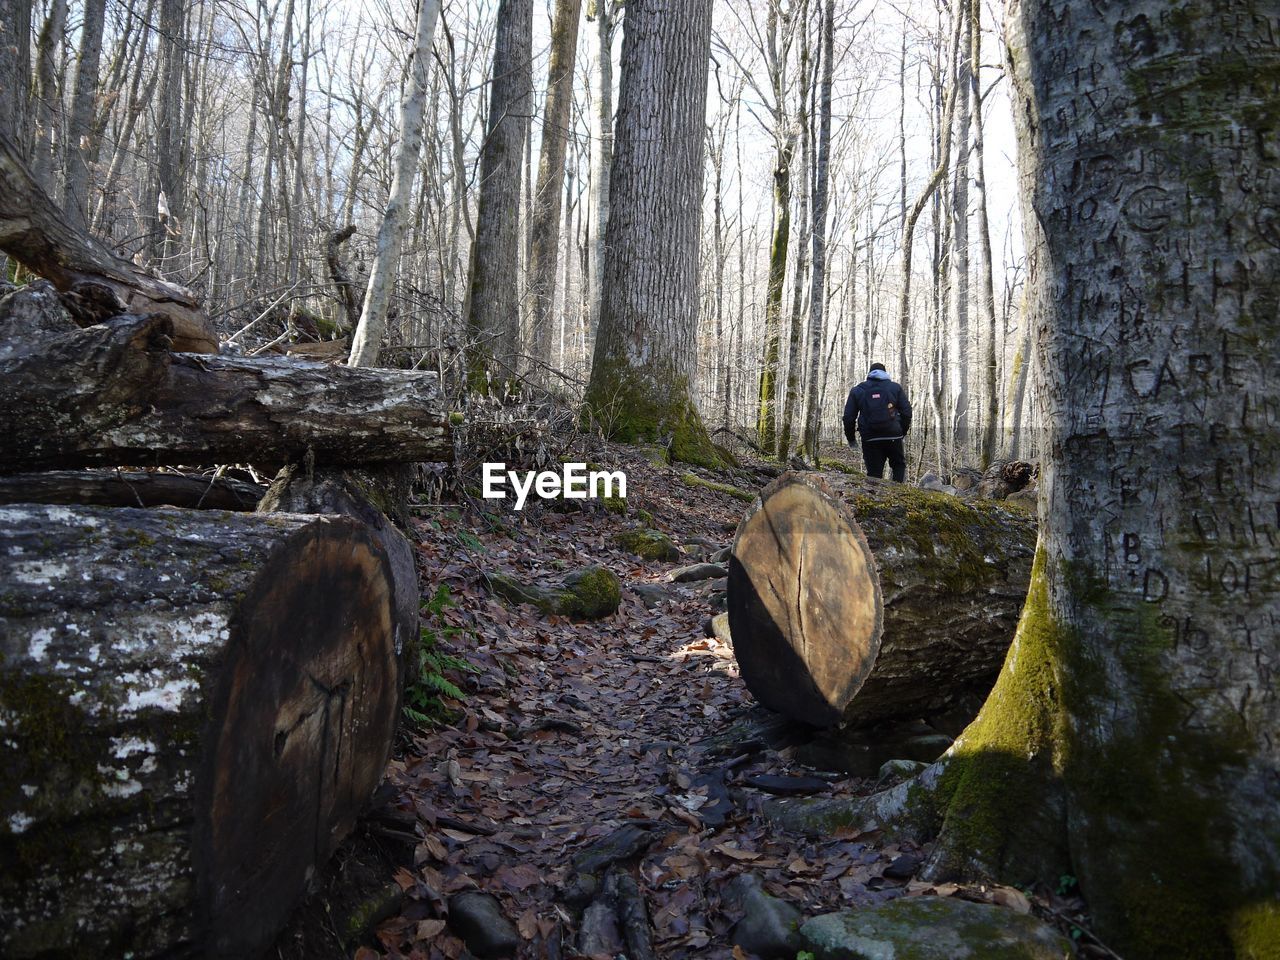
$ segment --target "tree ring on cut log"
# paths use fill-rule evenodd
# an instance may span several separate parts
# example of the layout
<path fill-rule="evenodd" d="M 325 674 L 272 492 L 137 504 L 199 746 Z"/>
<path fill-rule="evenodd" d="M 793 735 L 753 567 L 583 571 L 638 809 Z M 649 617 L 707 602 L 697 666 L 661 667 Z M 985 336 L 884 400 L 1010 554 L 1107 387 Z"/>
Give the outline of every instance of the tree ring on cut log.
<path fill-rule="evenodd" d="M 252 956 L 275 936 L 295 902 L 282 891 L 302 892 L 313 868 L 324 863 L 353 825 L 355 817 L 379 779 L 387 757 L 360 750 L 369 744 L 391 743 L 399 702 L 396 625 L 388 559 L 361 523 L 337 519 L 331 523 L 351 529 L 342 539 L 309 527 L 293 540 L 290 551 L 272 557 L 245 597 L 232 624 L 228 658 L 213 699 L 203 771 L 198 779 L 193 858 L 211 955 L 226 957 Z"/>
<path fill-rule="evenodd" d="M 875 665 L 883 628 L 883 602 L 874 557 L 856 520 L 818 475 L 790 472 L 767 486 L 739 525 L 729 563 L 728 612 L 734 651 L 744 681 L 766 707 L 823 728 L 837 723 Z"/>

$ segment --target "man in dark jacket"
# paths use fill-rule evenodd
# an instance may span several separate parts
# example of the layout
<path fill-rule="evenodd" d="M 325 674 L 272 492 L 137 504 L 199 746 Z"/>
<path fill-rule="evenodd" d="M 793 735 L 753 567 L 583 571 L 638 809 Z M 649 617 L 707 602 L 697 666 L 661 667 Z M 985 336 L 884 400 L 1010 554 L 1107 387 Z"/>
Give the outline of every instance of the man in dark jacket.
<path fill-rule="evenodd" d="M 855 429 L 861 436 L 861 446 L 868 475 L 882 479 L 887 458 L 895 482 L 904 482 L 906 467 L 904 438 L 911 426 L 912 408 L 903 388 L 889 377 L 883 364 L 873 362 L 865 380 L 850 391 L 843 414 L 844 431 L 850 446 L 855 443 Z"/>

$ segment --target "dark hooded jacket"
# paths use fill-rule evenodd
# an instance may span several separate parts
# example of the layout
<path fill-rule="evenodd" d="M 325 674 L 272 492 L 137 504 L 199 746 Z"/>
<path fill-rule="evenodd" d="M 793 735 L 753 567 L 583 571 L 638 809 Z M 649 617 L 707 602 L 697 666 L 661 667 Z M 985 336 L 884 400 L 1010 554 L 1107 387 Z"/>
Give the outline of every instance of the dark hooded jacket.
<path fill-rule="evenodd" d="M 891 379 L 885 371 L 872 369 L 866 380 L 854 387 L 850 392 L 844 409 L 843 422 L 846 437 L 851 446 L 855 441 L 855 429 L 862 434 L 863 440 L 891 440 L 902 439 L 910 429 L 912 417 L 912 408 L 903 388 Z M 886 401 L 891 404 L 895 415 L 886 424 L 872 425 L 867 423 L 867 413 L 874 396 L 877 402 Z"/>

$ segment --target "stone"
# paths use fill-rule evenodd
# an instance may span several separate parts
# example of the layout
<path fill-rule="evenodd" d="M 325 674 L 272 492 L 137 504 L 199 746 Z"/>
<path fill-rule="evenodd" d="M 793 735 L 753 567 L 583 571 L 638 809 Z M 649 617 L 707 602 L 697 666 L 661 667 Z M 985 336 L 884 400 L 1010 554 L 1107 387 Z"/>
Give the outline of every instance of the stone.
<path fill-rule="evenodd" d="M 827 792 L 830 788 L 830 782 L 814 777 L 796 777 L 765 775 L 755 775 L 745 778 L 744 783 L 749 786 L 774 795 L 785 796 L 801 796 Z"/>
<path fill-rule="evenodd" d="M 710 556 L 709 561 L 713 563 L 723 564 L 727 564 L 732 554 L 732 548 L 727 546 L 716 551 Z"/>
<path fill-rule="evenodd" d="M 672 592 L 670 587 L 666 585 L 653 583 L 634 583 L 630 585 L 630 590 L 639 597 L 647 609 L 651 609 L 657 605 L 672 598 Z"/>
<path fill-rule="evenodd" d="M 673 569 L 669 574 L 669 578 L 672 582 L 683 583 L 724 578 L 729 574 L 724 566 L 714 563 L 697 563 Z"/>
<path fill-rule="evenodd" d="M 464 942 L 467 948 L 474 956 L 482 959 L 508 957 L 514 956 L 522 941 L 519 932 L 512 922 L 506 917 L 498 900 L 490 894 L 474 891 L 466 891 L 453 895 L 449 900 L 449 926 Z"/>
<path fill-rule="evenodd" d="M 878 780 L 893 778 L 909 779 L 928 767 L 929 764 L 923 761 L 902 759 L 892 759 L 884 762 L 881 766 L 878 773 Z"/>
<path fill-rule="evenodd" d="M 717 639 L 722 643 L 728 645 L 732 645 L 728 614 L 726 613 L 719 613 L 710 619 L 708 626 L 709 628 L 709 635 Z"/>
<path fill-rule="evenodd" d="M 643 559 L 668 562 L 678 561 L 682 556 L 681 551 L 669 537 L 659 531 L 648 528 L 638 528 L 622 531 L 615 535 L 614 541 L 617 546 Z"/>
<path fill-rule="evenodd" d="M 35 341 L 73 332 L 79 329 L 72 319 L 51 283 L 43 280 L 38 280 L 25 287 L 12 289 L 0 297 L 0 340 L 13 341 L 15 348 L 26 342 Z"/>
<path fill-rule="evenodd" d="M 1039 919 L 1004 908 L 950 898 L 928 897 L 903 897 L 877 907 L 823 915 L 804 922 L 799 930 L 803 949 L 812 952 L 816 960 L 942 960 L 1061 960 L 1075 955 L 1069 941 Z"/>
<path fill-rule="evenodd" d="M 942 490 L 945 485 L 939 476 L 935 473 L 931 471 L 926 473 L 918 480 L 917 485 L 920 489 L 937 492 Z"/>
<path fill-rule="evenodd" d="M 763 889 L 761 881 L 755 874 L 745 873 L 734 879 L 725 890 L 725 905 L 734 912 L 743 914 L 731 931 L 732 943 L 749 953 L 768 960 L 790 960 L 795 957 L 801 943 L 798 927 L 802 917 L 801 911 L 792 904 L 773 896 Z"/>
<path fill-rule="evenodd" d="M 617 926 L 615 909 L 608 900 L 602 898 L 594 901 L 584 910 L 579 932 L 579 953 L 586 956 L 594 956 L 603 955 L 614 956 L 625 951 L 625 945 Z"/>
<path fill-rule="evenodd" d="M 911 854 L 902 854 L 894 859 L 885 869 L 882 874 L 885 878 L 895 880 L 910 880 L 923 863 L 923 857 Z"/>
<path fill-rule="evenodd" d="M 601 619 L 616 612 L 621 600 L 621 585 L 618 577 L 606 568 L 594 565 L 569 574 L 559 586 L 547 586 L 525 582 L 507 574 L 491 573 L 487 575 L 490 586 L 495 594 L 515 603 L 527 603 L 536 606 L 544 613 L 589 620 Z"/>

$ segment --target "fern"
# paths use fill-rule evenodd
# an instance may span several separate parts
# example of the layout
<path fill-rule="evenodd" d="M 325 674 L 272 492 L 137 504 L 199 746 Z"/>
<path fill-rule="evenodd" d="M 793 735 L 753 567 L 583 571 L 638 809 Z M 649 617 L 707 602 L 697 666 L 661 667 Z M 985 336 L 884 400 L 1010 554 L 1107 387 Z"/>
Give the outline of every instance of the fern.
<path fill-rule="evenodd" d="M 468 632 L 443 622 L 442 615 L 445 610 L 455 606 L 455 602 L 446 586 L 441 585 L 422 606 L 422 627 L 417 654 L 416 677 L 405 689 L 403 712 L 405 719 L 416 726 L 431 726 L 448 720 L 448 711 L 442 699 L 465 701 L 467 697 L 465 691 L 445 675 L 446 671 L 457 673 L 478 673 L 476 669 L 462 657 L 440 651 L 439 645 L 442 640 L 452 641 Z"/>

